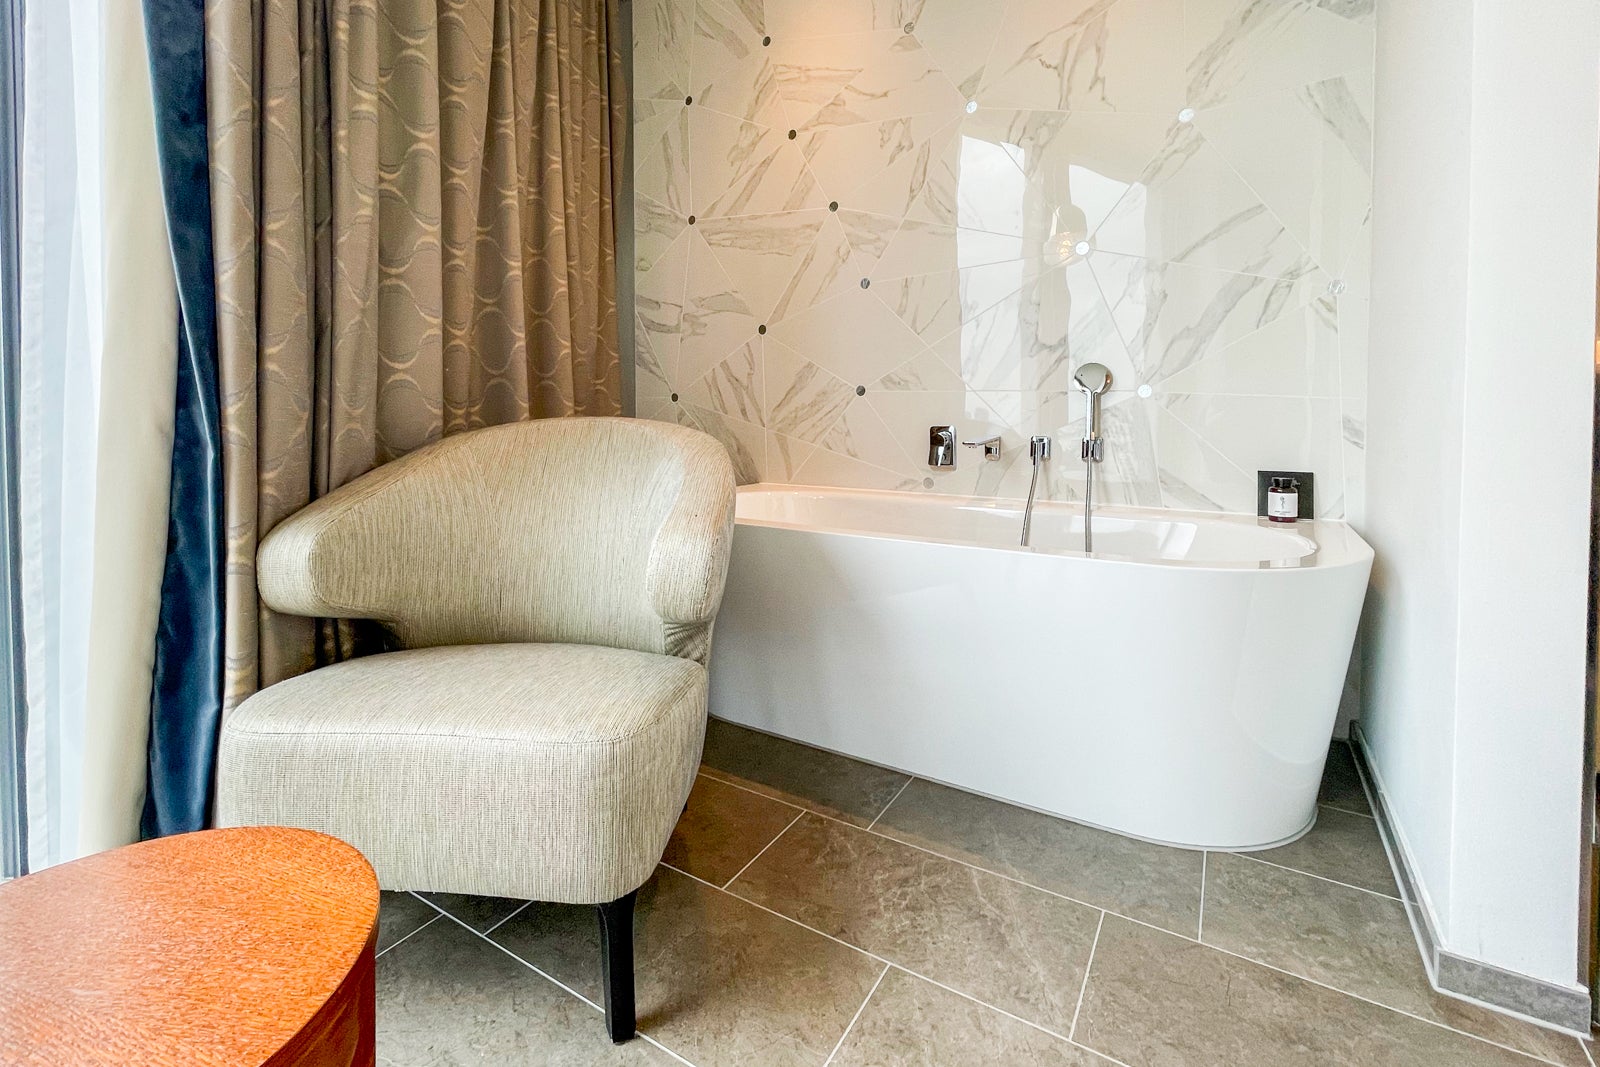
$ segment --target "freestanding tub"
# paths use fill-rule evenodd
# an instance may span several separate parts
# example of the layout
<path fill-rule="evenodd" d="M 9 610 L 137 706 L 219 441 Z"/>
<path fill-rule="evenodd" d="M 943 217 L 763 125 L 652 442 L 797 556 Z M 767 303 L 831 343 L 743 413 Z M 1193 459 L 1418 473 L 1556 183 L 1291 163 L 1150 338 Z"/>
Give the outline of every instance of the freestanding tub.
<path fill-rule="evenodd" d="M 1032 808 L 1150 840 L 1193 848 L 1252 849 L 1283 843 L 1309 829 L 1373 556 L 1371 549 L 1344 523 L 1320 521 L 1283 526 L 1244 516 L 1123 508 L 1096 509 L 1094 555 L 1082 552 L 1082 508 L 1048 502 L 1035 507 L 1032 549 L 1019 548 L 1020 502 L 756 484 L 739 490 L 733 557 L 711 665 L 711 712 L 720 718 Z"/>

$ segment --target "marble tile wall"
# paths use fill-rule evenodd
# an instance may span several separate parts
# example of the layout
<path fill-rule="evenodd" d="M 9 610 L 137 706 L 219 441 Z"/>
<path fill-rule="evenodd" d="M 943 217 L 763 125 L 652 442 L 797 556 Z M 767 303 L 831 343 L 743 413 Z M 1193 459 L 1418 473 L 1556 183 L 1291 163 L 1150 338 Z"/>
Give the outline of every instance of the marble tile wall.
<path fill-rule="evenodd" d="M 1091 360 L 1111 367 L 1101 499 L 1150 506 L 1253 512 L 1256 469 L 1314 470 L 1322 515 L 1355 514 L 1361 501 L 1370 191 L 1374 0 L 633 0 L 638 415 L 698 425 L 727 444 L 743 480 L 1017 496 L 1028 488 L 1027 437 L 1044 432 L 1061 442 L 1045 481 L 1049 497 L 1074 500 L 1081 492 L 1082 397 L 1070 389 L 1072 369 Z M 1001 434 L 1006 450 L 998 463 L 963 449 L 953 472 L 926 467 L 927 428 L 951 422 L 965 439 Z"/>

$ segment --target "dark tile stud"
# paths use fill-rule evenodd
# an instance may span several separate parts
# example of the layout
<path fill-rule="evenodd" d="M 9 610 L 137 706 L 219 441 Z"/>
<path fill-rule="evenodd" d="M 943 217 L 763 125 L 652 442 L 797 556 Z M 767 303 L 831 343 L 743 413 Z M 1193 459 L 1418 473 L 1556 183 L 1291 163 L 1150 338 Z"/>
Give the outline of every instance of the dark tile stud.
<path fill-rule="evenodd" d="M 767 327 L 764 323 L 758 326 L 758 334 L 765 335 L 767 331 Z"/>
<path fill-rule="evenodd" d="M 903 25 L 903 32 L 908 35 L 913 33 L 915 29 L 915 25 L 913 22 L 909 22 Z"/>
<path fill-rule="evenodd" d="M 858 385 L 855 390 L 856 396 L 864 396 L 866 392 L 866 387 L 862 385 Z"/>
<path fill-rule="evenodd" d="M 692 226 L 696 224 L 696 216 L 690 215 L 687 219 L 688 225 Z"/>
<path fill-rule="evenodd" d="M 797 130 L 793 129 L 790 129 L 787 135 L 788 139 L 792 140 L 796 139 L 797 135 Z"/>
<path fill-rule="evenodd" d="M 766 47 L 770 46 L 772 39 L 770 35 L 764 35 L 762 42 L 763 47 Z"/>
<path fill-rule="evenodd" d="M 693 101 L 692 95 L 685 97 L 685 105 L 687 106 L 692 105 Z"/>
<path fill-rule="evenodd" d="M 870 279 L 862 278 L 860 284 L 861 288 L 866 289 L 870 288 Z"/>
<path fill-rule="evenodd" d="M 679 395 L 675 392 L 670 394 L 670 400 L 675 403 L 679 401 Z"/>
<path fill-rule="evenodd" d="M 829 210 L 835 212 L 839 209 L 839 205 L 837 201 L 831 201 L 829 204 Z"/>

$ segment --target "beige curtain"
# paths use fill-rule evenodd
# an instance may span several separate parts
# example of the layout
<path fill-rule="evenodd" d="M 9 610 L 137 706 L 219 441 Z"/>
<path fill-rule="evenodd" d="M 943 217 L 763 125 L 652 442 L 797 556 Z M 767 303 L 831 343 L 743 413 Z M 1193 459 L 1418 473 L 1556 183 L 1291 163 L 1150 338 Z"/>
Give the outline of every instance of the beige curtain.
<path fill-rule="evenodd" d="M 228 542 L 226 709 L 263 686 L 349 652 L 350 630 L 272 614 L 258 606 L 253 560 L 259 538 L 286 516 L 369 469 L 443 435 L 524 418 L 620 412 L 614 204 L 622 183 L 625 106 L 616 0 L 210 0 L 206 15 Z"/>

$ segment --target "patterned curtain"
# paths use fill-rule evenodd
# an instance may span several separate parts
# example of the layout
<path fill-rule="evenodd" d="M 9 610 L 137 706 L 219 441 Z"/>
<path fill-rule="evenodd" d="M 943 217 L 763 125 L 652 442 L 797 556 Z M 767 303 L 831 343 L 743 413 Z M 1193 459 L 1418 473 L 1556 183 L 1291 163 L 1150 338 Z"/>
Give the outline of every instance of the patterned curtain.
<path fill-rule="evenodd" d="M 257 541 L 281 519 L 368 469 L 446 434 L 531 417 L 620 413 L 615 202 L 621 188 L 626 105 L 615 0 L 210 0 L 206 16 L 227 546 L 224 708 L 264 686 L 351 651 L 349 630 L 273 614 L 259 606 L 253 572 Z"/>

